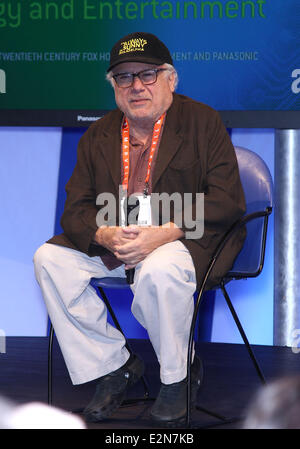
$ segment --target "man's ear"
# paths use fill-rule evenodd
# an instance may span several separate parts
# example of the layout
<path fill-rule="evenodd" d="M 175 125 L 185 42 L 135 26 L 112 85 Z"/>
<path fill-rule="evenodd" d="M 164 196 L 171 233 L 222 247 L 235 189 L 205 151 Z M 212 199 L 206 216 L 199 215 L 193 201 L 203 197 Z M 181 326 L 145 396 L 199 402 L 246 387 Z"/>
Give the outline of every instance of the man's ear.
<path fill-rule="evenodd" d="M 175 73 L 173 72 L 171 72 L 169 76 L 169 82 L 170 88 L 172 92 L 172 94 L 175 90 Z"/>

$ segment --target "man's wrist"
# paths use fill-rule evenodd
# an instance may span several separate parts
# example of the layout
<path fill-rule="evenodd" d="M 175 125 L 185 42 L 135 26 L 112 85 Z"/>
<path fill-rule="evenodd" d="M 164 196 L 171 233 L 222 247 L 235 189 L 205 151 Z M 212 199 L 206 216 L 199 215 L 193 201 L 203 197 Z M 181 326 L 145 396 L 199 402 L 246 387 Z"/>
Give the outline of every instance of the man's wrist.
<path fill-rule="evenodd" d="M 93 241 L 94 242 L 99 245 L 104 246 L 103 243 L 104 243 L 103 240 L 103 227 L 99 227 L 96 232 L 94 236 Z"/>
<path fill-rule="evenodd" d="M 180 238 L 184 237 L 184 233 L 175 223 L 171 222 L 170 222 L 161 226 L 161 227 L 166 233 L 166 238 L 170 239 L 169 240 L 169 242 L 180 239 Z"/>

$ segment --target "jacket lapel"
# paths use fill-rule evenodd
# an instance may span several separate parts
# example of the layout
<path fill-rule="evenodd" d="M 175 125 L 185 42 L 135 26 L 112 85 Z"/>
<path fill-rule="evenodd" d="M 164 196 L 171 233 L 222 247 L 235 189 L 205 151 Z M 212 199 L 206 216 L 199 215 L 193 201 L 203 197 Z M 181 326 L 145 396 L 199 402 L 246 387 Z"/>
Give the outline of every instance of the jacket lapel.
<path fill-rule="evenodd" d="M 174 95 L 174 99 L 172 104 L 170 108 L 167 112 L 166 119 L 160 144 L 156 162 L 152 179 L 152 190 L 154 191 L 156 185 L 176 153 L 178 151 L 183 140 L 180 130 L 180 123 L 179 119 L 180 115 L 180 111 L 178 111 L 178 102 L 175 93 Z"/>
<path fill-rule="evenodd" d="M 155 165 L 154 172 L 152 176 L 152 190 L 154 191 L 155 186 L 161 177 L 179 148 L 183 139 L 182 135 L 180 133 L 180 119 L 179 103 L 176 94 L 173 95 L 173 103 L 167 112 L 166 119 Z M 112 116 L 110 127 L 105 130 L 100 138 L 103 155 L 105 159 L 117 192 L 121 181 L 121 157 L 120 153 L 121 149 L 121 136 L 120 132 L 123 115 L 119 110 L 117 114 Z"/>

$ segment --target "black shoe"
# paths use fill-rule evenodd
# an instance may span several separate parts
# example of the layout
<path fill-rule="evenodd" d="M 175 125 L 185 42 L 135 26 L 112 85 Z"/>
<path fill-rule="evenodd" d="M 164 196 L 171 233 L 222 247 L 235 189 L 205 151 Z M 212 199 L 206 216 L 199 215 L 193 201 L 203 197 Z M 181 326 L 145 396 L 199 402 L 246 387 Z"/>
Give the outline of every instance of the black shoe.
<path fill-rule="evenodd" d="M 187 378 L 179 382 L 167 385 L 162 383 L 159 394 L 152 408 L 150 415 L 157 425 L 168 427 L 181 427 L 186 424 L 187 412 Z M 202 363 L 199 357 L 195 356 L 194 359 L 191 370 L 191 407 L 193 408 L 196 403 L 198 389 L 202 383 L 203 379 L 203 368 Z"/>
<path fill-rule="evenodd" d="M 96 422 L 101 421 L 109 417 L 122 403 L 126 395 L 127 390 L 139 380 L 144 373 L 144 362 L 135 355 L 131 355 L 125 365 L 118 369 L 100 378 L 96 388 L 96 392 L 92 400 L 83 411 L 86 422 Z"/>

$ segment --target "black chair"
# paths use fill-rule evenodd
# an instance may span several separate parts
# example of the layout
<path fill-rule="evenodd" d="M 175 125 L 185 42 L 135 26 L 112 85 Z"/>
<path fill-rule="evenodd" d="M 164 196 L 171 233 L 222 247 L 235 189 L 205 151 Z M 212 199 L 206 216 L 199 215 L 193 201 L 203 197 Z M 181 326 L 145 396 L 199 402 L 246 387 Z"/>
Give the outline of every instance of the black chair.
<path fill-rule="evenodd" d="M 194 310 L 190 332 L 187 359 L 187 375 L 188 383 L 187 406 L 187 415 L 186 428 L 191 426 L 191 408 L 190 404 L 191 390 L 190 380 L 191 376 L 191 363 L 193 343 L 196 323 L 200 305 L 203 299 L 210 274 L 228 241 L 240 228 L 246 226 L 247 230 L 247 236 L 243 248 L 236 259 L 232 268 L 214 289 L 220 288 L 244 342 L 258 376 L 262 383 L 265 383 L 265 379 L 227 292 L 225 285 L 232 280 L 257 277 L 263 269 L 269 216 L 272 211 L 273 183 L 269 170 L 263 160 L 255 153 L 245 148 L 235 147 L 239 167 L 240 175 L 246 198 L 246 213 L 238 222 L 234 224 L 220 244 L 211 260 L 197 297 Z M 108 309 L 117 328 L 124 334 L 104 291 L 108 288 L 125 289 L 129 288 L 125 278 L 93 278 L 90 283 L 100 294 Z M 53 330 L 51 325 L 49 338 L 48 367 L 48 403 L 52 403 L 52 352 Z M 231 422 L 236 418 L 228 418 L 198 406 L 196 408 L 217 418 L 223 422 Z M 143 379 L 145 391 L 144 397 L 132 400 L 131 404 L 142 400 L 151 400 L 146 380 Z M 126 342 L 127 349 L 131 352 L 128 342 Z"/>
<path fill-rule="evenodd" d="M 188 427 L 191 421 L 190 392 L 190 372 L 194 332 L 198 313 L 200 305 L 203 300 L 209 276 L 227 243 L 234 234 L 244 226 L 247 230 L 247 236 L 242 249 L 236 259 L 232 268 L 214 289 L 221 289 L 227 304 L 248 352 L 256 372 L 263 385 L 266 382 L 262 371 L 256 359 L 241 323 L 231 301 L 225 286 L 229 281 L 257 277 L 262 271 L 264 263 L 268 222 L 269 217 L 272 211 L 273 203 L 273 184 L 270 172 L 264 161 L 255 153 L 247 149 L 240 147 L 235 147 L 239 168 L 241 180 L 245 194 L 246 204 L 246 213 L 238 222 L 234 224 L 220 244 L 211 260 L 197 297 L 190 333 L 188 352 L 188 365 L 187 425 Z M 228 418 L 198 406 L 196 408 L 209 414 L 220 420 L 222 423 L 235 421 L 240 418 Z"/>

